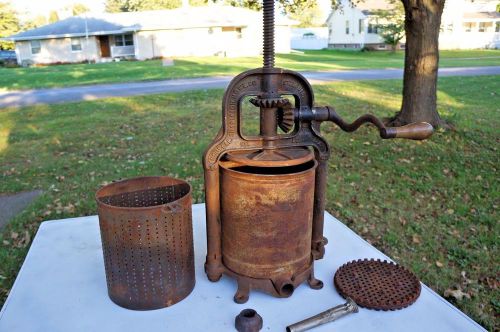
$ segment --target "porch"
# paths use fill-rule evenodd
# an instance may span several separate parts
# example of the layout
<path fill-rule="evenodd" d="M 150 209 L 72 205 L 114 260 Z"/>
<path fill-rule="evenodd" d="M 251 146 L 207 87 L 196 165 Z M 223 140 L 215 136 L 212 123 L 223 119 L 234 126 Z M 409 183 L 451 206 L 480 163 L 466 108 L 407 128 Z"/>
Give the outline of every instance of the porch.
<path fill-rule="evenodd" d="M 127 33 L 123 34 L 103 35 L 97 37 L 99 47 L 98 48 L 99 56 L 102 58 L 116 58 L 135 57 L 136 53 L 136 47 L 135 38 L 133 33 Z"/>

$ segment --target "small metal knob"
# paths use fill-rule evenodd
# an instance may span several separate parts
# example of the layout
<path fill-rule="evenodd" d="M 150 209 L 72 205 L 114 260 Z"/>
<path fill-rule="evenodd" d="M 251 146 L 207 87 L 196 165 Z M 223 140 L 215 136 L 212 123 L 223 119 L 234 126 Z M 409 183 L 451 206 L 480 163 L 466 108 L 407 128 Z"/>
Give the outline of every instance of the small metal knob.
<path fill-rule="evenodd" d="M 255 310 L 251 309 L 244 309 L 236 316 L 235 321 L 235 327 L 238 332 L 257 332 L 261 330 L 263 326 L 263 319 Z"/>

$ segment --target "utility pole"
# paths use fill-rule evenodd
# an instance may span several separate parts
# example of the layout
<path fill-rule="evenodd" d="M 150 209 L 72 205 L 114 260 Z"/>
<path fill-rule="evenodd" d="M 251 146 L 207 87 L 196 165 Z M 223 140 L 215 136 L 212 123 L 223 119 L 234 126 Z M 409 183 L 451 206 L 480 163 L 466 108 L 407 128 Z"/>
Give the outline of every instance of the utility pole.
<path fill-rule="evenodd" d="M 87 13 L 85 12 L 84 16 L 85 28 L 86 48 L 85 52 L 88 64 L 92 63 L 91 62 L 89 56 L 89 39 L 88 26 L 87 17 Z"/>

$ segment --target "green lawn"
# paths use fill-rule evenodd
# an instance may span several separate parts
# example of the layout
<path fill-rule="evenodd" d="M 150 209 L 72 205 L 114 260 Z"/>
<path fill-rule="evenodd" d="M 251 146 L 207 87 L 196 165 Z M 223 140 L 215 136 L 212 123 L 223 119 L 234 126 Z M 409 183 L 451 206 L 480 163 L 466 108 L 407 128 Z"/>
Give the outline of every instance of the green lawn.
<path fill-rule="evenodd" d="M 227 75 L 234 75 L 242 71 L 261 66 L 261 57 L 248 58 L 193 57 L 175 59 L 175 65 L 170 67 L 162 67 L 160 60 L 94 64 L 63 65 L 28 68 L 0 68 L 0 90 L 58 87 L 87 84 L 169 79 L 173 78 Z M 375 68 L 402 68 L 403 64 L 404 52 L 400 51 L 396 53 L 322 50 L 323 51 L 307 51 L 303 54 L 279 54 L 276 60 L 278 66 L 295 70 L 307 71 L 364 69 Z M 500 50 L 474 50 L 472 51 L 441 51 L 441 67 L 472 66 L 485 66 L 500 65 Z"/>
<path fill-rule="evenodd" d="M 457 127 L 452 131 L 438 131 L 429 141 L 380 140 L 374 129 L 365 127 L 353 134 L 344 133 L 330 124 L 323 125 L 323 131 L 332 145 L 327 196 L 327 209 L 378 248 L 411 269 L 428 285 L 442 295 L 458 289 L 465 294 L 462 299 L 448 296 L 449 300 L 489 330 L 499 329 L 500 299 L 498 288 L 500 271 L 498 207 L 500 202 L 498 169 L 500 162 L 498 149 L 500 121 L 500 82 L 496 76 L 441 78 L 439 82 L 439 112 Z M 0 193 L 11 193 L 38 188 L 45 192 L 27 210 L 18 216 L 0 235 L 0 298 L 5 299 L 28 249 L 29 244 L 41 221 L 46 220 L 97 214 L 93 196 L 99 186 L 114 180 L 142 175 L 169 175 L 186 179 L 193 185 L 194 202 L 203 202 L 202 152 L 215 135 L 220 125 L 220 104 L 223 90 L 109 99 L 97 101 L 1 110 L 0 115 Z M 370 112 L 380 116 L 393 115 L 400 103 L 401 82 L 396 80 L 331 83 L 315 87 L 317 103 L 335 105 L 340 114 L 351 120 L 363 113 Z M 332 253 L 343 249 L 330 242 L 326 249 Z"/>

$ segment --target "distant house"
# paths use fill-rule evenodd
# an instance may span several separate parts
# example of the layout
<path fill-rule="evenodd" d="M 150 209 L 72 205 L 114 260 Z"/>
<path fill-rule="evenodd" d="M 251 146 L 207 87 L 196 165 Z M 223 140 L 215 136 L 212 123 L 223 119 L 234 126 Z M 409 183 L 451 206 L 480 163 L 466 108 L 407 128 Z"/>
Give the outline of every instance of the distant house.
<path fill-rule="evenodd" d="M 445 2 L 445 7 L 442 18 L 440 36 L 439 40 L 441 49 L 469 49 L 492 48 L 500 48 L 500 13 L 496 12 L 496 5 L 495 1 L 479 1 L 455 0 L 452 2 Z"/>
<path fill-rule="evenodd" d="M 339 49 L 345 48 L 352 49 L 359 49 L 365 47 L 373 49 L 388 49 L 382 38 L 378 33 L 379 22 L 378 17 L 374 15 L 374 11 L 382 9 L 385 10 L 392 8 L 391 4 L 384 0 L 366 0 L 350 4 L 348 1 L 342 0 L 342 9 L 333 11 L 327 19 L 327 24 L 329 31 L 328 47 Z"/>
<path fill-rule="evenodd" d="M 445 2 L 445 7 L 443 13 L 439 43 L 440 49 L 465 49 L 488 48 L 500 48 L 500 14 L 495 11 L 495 1 L 467 0 L 454 0 Z M 329 48 L 343 48 L 358 49 L 363 47 L 382 50 L 389 49 L 379 34 L 379 25 L 385 22 L 380 22 L 378 17 L 374 14 L 376 10 L 386 10 L 392 8 L 387 0 L 365 0 L 352 5 L 344 0 L 342 10 L 333 11 L 327 19 L 329 34 L 328 44 Z M 399 46 L 404 49 L 404 38 Z"/>
<path fill-rule="evenodd" d="M 29 62 L 39 64 L 80 62 L 87 61 L 109 61 L 115 58 L 132 58 L 140 60 L 162 57 L 193 56 L 252 56 L 260 54 L 262 46 L 262 14 L 248 9 L 216 5 L 200 7 L 184 7 L 179 9 L 120 13 L 90 14 L 71 17 L 57 22 L 11 36 L 7 39 L 15 42 L 18 63 Z M 283 17 L 276 17 L 276 53 L 290 53 L 290 26 L 296 22 Z"/>

